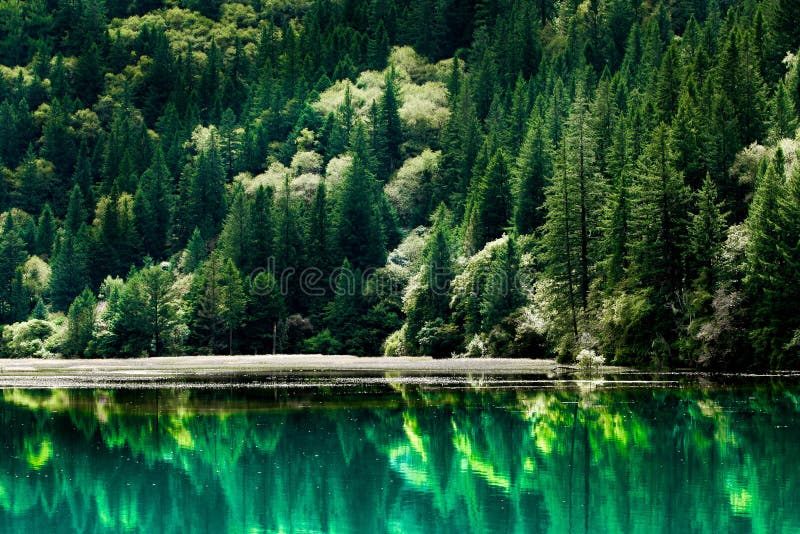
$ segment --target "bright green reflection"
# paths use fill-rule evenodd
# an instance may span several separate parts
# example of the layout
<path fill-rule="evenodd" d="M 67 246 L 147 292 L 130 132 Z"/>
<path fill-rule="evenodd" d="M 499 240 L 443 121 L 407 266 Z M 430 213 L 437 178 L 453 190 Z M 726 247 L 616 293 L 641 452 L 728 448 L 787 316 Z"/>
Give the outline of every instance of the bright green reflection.
<path fill-rule="evenodd" d="M 0 532 L 360 532 L 728 532 L 800 532 L 798 387 L 773 385 L 744 389 L 614 389 L 589 391 L 427 390 L 409 386 L 363 393 L 329 390 L 265 390 L 247 395 L 216 391 L 3 391 L 0 406 Z"/>

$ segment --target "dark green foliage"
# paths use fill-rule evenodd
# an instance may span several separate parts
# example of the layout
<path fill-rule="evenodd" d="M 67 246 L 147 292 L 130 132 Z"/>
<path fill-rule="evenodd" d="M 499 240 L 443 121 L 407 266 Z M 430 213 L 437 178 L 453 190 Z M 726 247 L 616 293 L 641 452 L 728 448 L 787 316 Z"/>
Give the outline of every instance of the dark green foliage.
<path fill-rule="evenodd" d="M 114 318 L 111 330 L 117 342 L 121 354 L 135 356 L 144 354 L 158 356 L 165 353 L 174 353 L 180 350 L 183 334 L 179 314 L 180 301 L 173 288 L 174 280 L 173 273 L 159 266 L 146 266 L 131 275 L 126 283 L 120 296 L 118 306 L 120 313 Z"/>
<path fill-rule="evenodd" d="M 142 176 L 139 182 L 133 204 L 133 209 L 136 229 L 141 237 L 144 252 L 154 258 L 163 258 L 167 249 L 167 241 L 169 234 L 173 200 L 172 189 L 173 180 L 167 167 L 161 147 L 157 145 L 153 153 L 153 159 L 151 165 Z"/>
<path fill-rule="evenodd" d="M 386 77 L 384 91 L 378 107 L 372 120 L 374 155 L 377 165 L 376 169 L 378 179 L 385 182 L 393 171 L 398 167 L 401 161 L 400 145 L 402 144 L 403 136 L 399 113 L 400 102 L 395 84 L 395 72 L 392 68 Z"/>
<path fill-rule="evenodd" d="M 360 269 L 379 266 L 383 264 L 385 258 L 384 237 L 382 229 L 379 196 L 383 194 L 378 188 L 375 178 L 369 167 L 369 161 L 363 127 L 359 124 L 356 128 L 351 150 L 353 159 L 352 165 L 345 177 L 337 203 L 337 210 L 335 218 L 337 242 L 339 257 L 349 260 L 354 268 Z"/>
<path fill-rule="evenodd" d="M 233 351 L 234 335 L 241 325 L 247 301 L 247 297 L 243 286 L 241 277 L 232 260 L 215 251 L 203 265 L 194 280 L 188 299 L 191 307 L 190 318 L 190 334 L 189 343 L 197 349 L 212 354 Z"/>
<path fill-rule="evenodd" d="M 527 125 L 527 132 L 514 168 L 514 226 L 517 234 L 526 234 L 531 233 L 540 227 L 543 222 L 543 214 L 540 209 L 544 201 L 544 194 L 545 186 L 552 176 L 552 164 L 548 141 L 539 114 L 541 110 L 535 109 Z"/>
<path fill-rule="evenodd" d="M 504 151 L 499 150 L 492 157 L 485 172 L 471 188 L 467 203 L 464 220 L 464 245 L 468 253 L 476 253 L 488 242 L 500 236 L 508 225 L 511 213 L 510 170 Z"/>
<path fill-rule="evenodd" d="M 209 239 L 218 232 L 226 211 L 224 186 L 225 182 L 225 175 L 216 137 L 212 132 L 208 147 L 201 149 L 196 159 L 193 172 L 191 172 L 188 210 L 194 227 L 198 228 L 204 238 Z"/>
<path fill-rule="evenodd" d="M 52 210 L 49 204 L 45 204 L 37 223 L 35 235 L 35 248 L 34 253 L 46 259 L 51 254 L 56 234 L 56 224 L 54 219 Z"/>
<path fill-rule="evenodd" d="M 454 274 L 452 257 L 453 237 L 449 229 L 453 217 L 441 204 L 435 215 L 432 233 L 428 236 L 423 254 L 423 261 L 419 275 L 419 285 L 413 291 L 408 299 L 405 341 L 413 354 L 431 355 L 436 357 L 449 356 L 455 349 L 458 341 L 448 343 L 441 339 L 439 335 L 428 335 L 431 339 L 427 342 L 422 340 L 420 334 L 423 329 L 429 328 L 443 329 L 447 323 L 450 315 L 451 284 Z"/>
<path fill-rule="evenodd" d="M 651 3 L 454 0 L 274 2 L 51 1 L 0 4 L 0 161 L 0 323 L 47 314 L 46 303 L 75 323 L 63 353 L 96 355 L 291 350 L 376 354 L 382 346 L 391 354 L 511 356 L 553 353 L 569 360 L 583 349 L 600 351 L 606 359 L 645 365 L 702 365 L 713 367 L 800 367 L 800 323 L 795 319 L 799 194 L 793 152 L 784 159 L 778 146 L 796 152 L 800 86 L 798 0 Z M 101 315 L 93 326 L 94 295 L 100 287 Z M 508 286 L 493 271 L 522 281 Z"/>
<path fill-rule="evenodd" d="M 68 328 L 63 350 L 66 355 L 74 357 L 78 357 L 83 356 L 92 338 L 96 317 L 96 306 L 97 302 L 94 294 L 86 287 L 75 299 L 69 307 L 68 316 Z"/>

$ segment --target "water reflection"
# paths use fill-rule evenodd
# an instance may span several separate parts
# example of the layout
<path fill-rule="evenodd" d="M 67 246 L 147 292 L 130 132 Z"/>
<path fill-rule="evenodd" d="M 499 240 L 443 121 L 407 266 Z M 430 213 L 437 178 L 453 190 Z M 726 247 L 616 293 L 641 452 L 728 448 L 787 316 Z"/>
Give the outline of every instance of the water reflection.
<path fill-rule="evenodd" d="M 0 532 L 312 532 L 674 532 L 678 531 L 769 532 L 800 531 L 800 474 L 795 457 L 800 436 L 798 405 L 800 388 L 780 383 L 744 388 L 513 390 L 499 389 L 449 390 L 399 383 L 387 389 L 372 385 L 369 390 L 261 390 L 246 392 L 187 390 L 130 391 L 122 390 L 3 390 L 0 414 Z"/>

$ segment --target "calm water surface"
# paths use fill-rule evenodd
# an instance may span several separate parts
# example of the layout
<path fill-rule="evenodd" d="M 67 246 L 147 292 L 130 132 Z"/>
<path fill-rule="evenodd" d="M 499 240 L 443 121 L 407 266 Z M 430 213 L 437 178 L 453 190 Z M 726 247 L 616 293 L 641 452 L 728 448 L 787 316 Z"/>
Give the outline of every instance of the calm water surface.
<path fill-rule="evenodd" d="M 438 387 L 398 382 L 387 384 L 272 387 L 246 389 L 120 390 L 0 390 L 0 532 L 140 532 L 144 533 L 223 532 L 425 532 L 716 532 L 800 532 L 800 390 L 798 382 L 762 382 L 755 386 L 620 387 L 612 384 L 548 387 L 524 385 Z"/>

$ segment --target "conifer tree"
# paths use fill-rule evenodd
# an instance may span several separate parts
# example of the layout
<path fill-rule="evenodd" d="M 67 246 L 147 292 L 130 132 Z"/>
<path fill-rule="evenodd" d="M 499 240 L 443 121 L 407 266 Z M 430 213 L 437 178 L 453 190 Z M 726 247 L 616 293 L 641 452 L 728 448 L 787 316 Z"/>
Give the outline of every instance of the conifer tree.
<path fill-rule="evenodd" d="M 246 266 L 246 258 L 250 251 L 249 237 L 252 224 L 250 217 L 250 204 L 243 188 L 239 186 L 234 192 L 230 207 L 222 228 L 219 239 L 218 248 L 226 257 L 231 258 L 238 269 Z"/>
<path fill-rule="evenodd" d="M 123 312 L 115 319 L 112 329 L 114 334 L 119 340 L 120 351 L 124 354 L 135 356 L 144 354 L 158 356 L 167 351 L 173 353 L 179 349 L 182 335 L 179 314 L 179 301 L 173 287 L 174 277 L 172 272 L 157 266 L 149 265 L 135 272 L 129 277 L 120 296 L 119 307 Z"/>
<path fill-rule="evenodd" d="M 36 227 L 35 238 L 35 248 L 34 253 L 45 259 L 49 257 L 52 251 L 56 232 L 56 226 L 52 210 L 49 204 L 45 204 L 44 208 L 41 213 Z"/>
<path fill-rule="evenodd" d="M 225 175 L 219 151 L 216 135 L 212 131 L 207 147 L 202 148 L 195 161 L 193 171 L 191 171 L 188 192 L 188 205 L 183 208 L 188 210 L 190 217 L 190 228 L 197 227 L 205 239 L 209 239 L 217 233 L 226 214 L 225 197 Z"/>
<path fill-rule="evenodd" d="M 528 122 L 527 131 L 513 172 L 514 184 L 514 227 L 518 234 L 528 234 L 534 232 L 543 224 L 544 216 L 540 209 L 544 200 L 544 189 L 552 174 L 552 164 L 549 145 L 543 126 L 539 109 L 534 109 Z"/>
<path fill-rule="evenodd" d="M 375 138 L 375 157 L 377 161 L 377 178 L 383 181 L 387 181 L 392 172 L 398 168 L 401 161 L 400 147 L 403 141 L 402 127 L 399 116 L 399 97 L 395 82 L 396 74 L 392 67 L 384 80 L 385 85 L 373 126 Z"/>
<path fill-rule="evenodd" d="M 725 219 L 717 199 L 716 187 L 708 174 L 702 187 L 695 195 L 695 211 L 692 215 L 689 230 L 689 237 L 688 250 L 694 272 L 696 278 L 695 285 L 712 294 L 717 285 L 719 265 L 726 228 Z"/>
<path fill-rule="evenodd" d="M 796 364 L 796 352 L 785 350 L 792 336 L 800 326 L 796 312 L 798 275 L 796 270 L 800 263 L 797 245 L 800 234 L 800 209 L 796 203 L 800 201 L 800 171 L 795 170 L 787 182 L 784 178 L 784 163 L 782 151 L 778 151 L 762 177 L 758 181 L 751 209 L 746 222 L 750 237 L 746 247 L 747 267 L 746 287 L 752 301 L 753 314 L 750 335 L 754 351 L 754 366 L 774 368 Z"/>
<path fill-rule="evenodd" d="M 250 207 L 250 226 L 248 230 L 248 248 L 246 273 L 251 273 L 257 269 L 268 269 L 275 259 L 273 255 L 274 228 L 273 209 L 273 189 L 260 186 L 256 191 Z"/>
<path fill-rule="evenodd" d="M 421 345 L 419 334 L 425 325 L 438 321 L 445 322 L 449 319 L 450 285 L 454 275 L 452 261 L 453 237 L 450 232 L 451 215 L 442 203 L 434 214 L 431 234 L 427 237 L 419 277 L 419 282 L 406 302 L 405 310 L 407 314 L 405 341 L 413 354 L 423 354 L 435 356 L 449 356 L 448 343 Z"/>
<path fill-rule="evenodd" d="M 684 266 L 683 260 L 687 244 L 687 237 L 689 192 L 683 181 L 683 176 L 674 169 L 671 162 L 673 158 L 667 128 L 663 123 L 654 132 L 651 141 L 640 160 L 636 181 L 632 187 L 633 207 L 630 229 L 633 262 L 631 274 L 639 285 L 651 288 L 660 299 L 672 298 L 675 292 L 681 289 L 683 284 Z"/>
<path fill-rule="evenodd" d="M 14 289 L 17 272 L 27 257 L 24 242 L 20 236 L 11 213 L 6 213 L 0 238 L 0 317 L 6 322 L 13 322 L 19 319 L 19 309 Z"/>
<path fill-rule="evenodd" d="M 208 248 L 206 242 L 202 237 L 199 231 L 199 229 L 195 228 L 187 244 L 183 264 L 183 269 L 187 272 L 194 272 L 204 262 L 208 255 Z"/>
<path fill-rule="evenodd" d="M 369 162 L 363 126 L 356 127 L 352 144 L 352 165 L 348 171 L 340 188 L 335 219 L 338 258 L 347 258 L 355 268 L 363 269 L 383 265 L 385 258 L 384 239 L 381 224 L 375 177 L 369 168 Z"/>
<path fill-rule="evenodd" d="M 70 305 L 67 315 L 67 331 L 66 338 L 64 342 L 64 353 L 69 356 L 83 356 L 92 339 L 93 335 L 96 318 L 96 308 L 97 302 L 95 296 L 88 288 L 84 288 Z"/>
<path fill-rule="evenodd" d="M 500 236 L 508 225 L 511 213 L 510 183 L 510 173 L 505 154 L 501 149 L 493 155 L 485 173 L 470 189 L 465 215 L 464 240 L 465 248 L 469 254 L 473 254 L 481 249 L 488 242 Z"/>
<path fill-rule="evenodd" d="M 172 180 L 161 148 L 158 143 L 153 153 L 153 159 L 151 165 L 142 176 L 137 188 L 133 206 L 136 228 L 142 239 L 143 248 L 146 254 L 154 258 L 163 258 L 166 253 L 172 207 Z"/>

